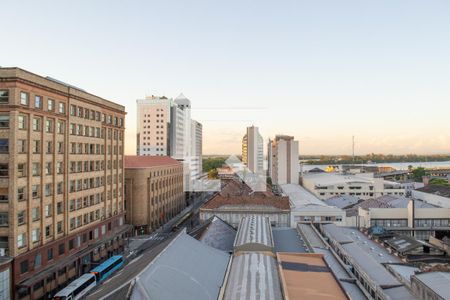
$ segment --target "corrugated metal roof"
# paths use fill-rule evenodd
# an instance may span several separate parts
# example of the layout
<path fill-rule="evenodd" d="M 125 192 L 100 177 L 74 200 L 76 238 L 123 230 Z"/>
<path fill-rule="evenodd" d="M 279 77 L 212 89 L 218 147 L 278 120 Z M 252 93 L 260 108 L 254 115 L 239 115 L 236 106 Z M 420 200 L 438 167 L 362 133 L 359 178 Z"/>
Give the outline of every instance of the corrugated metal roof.
<path fill-rule="evenodd" d="M 440 272 L 429 272 L 420 274 L 414 276 L 423 283 L 440 296 L 444 299 L 450 299 L 450 273 Z"/>
<path fill-rule="evenodd" d="M 249 250 L 258 251 L 272 251 L 274 247 L 270 223 L 269 218 L 255 215 L 242 218 L 239 226 L 238 231 L 234 245 L 235 251 L 245 251 Z"/>
<path fill-rule="evenodd" d="M 222 251 L 215 249 L 204 244 L 191 237 L 185 233 L 182 233 L 172 241 L 146 268 L 137 278 L 131 296 L 131 300 L 154 299 L 163 299 L 206 300 L 217 299 L 226 271 L 229 260 L 229 255 Z"/>
<path fill-rule="evenodd" d="M 234 256 L 231 267 L 229 276 L 226 285 L 224 297 L 225 300 L 248 299 L 282 299 L 282 295 L 276 261 L 272 256 L 259 253 L 244 253 L 240 255 Z"/>

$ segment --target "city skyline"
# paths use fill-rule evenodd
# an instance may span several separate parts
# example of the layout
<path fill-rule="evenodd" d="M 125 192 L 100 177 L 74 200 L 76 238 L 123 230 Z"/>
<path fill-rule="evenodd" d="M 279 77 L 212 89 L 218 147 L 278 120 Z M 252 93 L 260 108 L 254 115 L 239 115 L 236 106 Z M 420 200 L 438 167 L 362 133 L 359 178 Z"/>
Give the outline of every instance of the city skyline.
<path fill-rule="evenodd" d="M 124 6 L 116 1 L 81 2 L 64 4 L 45 1 L 38 4 L 6 2 L 3 6 L 6 11 L 19 11 L 24 23 L 18 22 L 15 14 L 4 15 L 7 24 L 14 24 L 4 34 L 5 40 L 15 41 L 0 49 L 0 66 L 15 66 L 76 85 L 91 93 L 100 95 L 126 106 L 126 154 L 135 154 L 136 138 L 136 100 L 151 94 L 173 98 L 183 92 L 192 102 L 192 117 L 203 124 L 204 154 L 239 154 L 243 135 L 247 126 L 258 126 L 265 141 L 276 134 L 292 135 L 298 140 L 300 154 L 351 154 L 352 136 L 356 136 L 355 154 L 380 153 L 450 154 L 450 135 L 447 116 L 450 106 L 450 58 L 450 41 L 445 38 L 450 32 L 450 22 L 446 14 L 450 4 L 439 1 L 397 1 L 379 1 L 375 3 L 318 1 L 313 3 L 290 1 L 281 5 L 265 2 L 254 5 L 234 2 L 221 4 L 201 2 L 141 3 L 135 6 Z"/>

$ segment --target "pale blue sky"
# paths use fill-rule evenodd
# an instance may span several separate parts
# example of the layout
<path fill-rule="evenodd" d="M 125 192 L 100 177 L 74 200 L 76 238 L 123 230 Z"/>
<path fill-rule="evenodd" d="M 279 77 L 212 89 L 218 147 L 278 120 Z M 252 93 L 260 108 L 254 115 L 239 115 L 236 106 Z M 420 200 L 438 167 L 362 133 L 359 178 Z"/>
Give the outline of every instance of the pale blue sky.
<path fill-rule="evenodd" d="M 300 142 L 300 154 L 351 153 L 351 135 L 357 136 L 356 154 L 375 152 L 394 153 L 450 153 L 450 0 L 388 0 L 366 1 L 362 0 L 258 1 L 78 1 L 2 1 L 2 40 L 0 51 L 0 66 L 17 66 L 79 86 L 95 94 L 125 104 L 127 111 L 127 153 L 133 154 L 135 142 L 135 99 L 151 94 L 175 97 L 182 91 L 192 102 L 193 114 L 204 126 L 205 153 L 240 153 L 240 141 L 247 125 L 256 124 L 265 138 L 279 133 L 294 135 Z"/>

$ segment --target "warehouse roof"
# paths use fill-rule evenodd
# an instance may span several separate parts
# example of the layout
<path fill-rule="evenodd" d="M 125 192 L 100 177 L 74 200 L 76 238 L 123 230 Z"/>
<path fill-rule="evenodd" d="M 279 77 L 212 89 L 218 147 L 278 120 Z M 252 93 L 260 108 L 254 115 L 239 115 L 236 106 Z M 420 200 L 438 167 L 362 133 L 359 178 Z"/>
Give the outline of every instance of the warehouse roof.
<path fill-rule="evenodd" d="M 437 294 L 444 299 L 450 299 L 450 287 L 449 289 L 450 281 L 450 273 L 446 272 L 429 272 L 425 273 L 421 273 L 413 276 L 427 286 Z"/>
<path fill-rule="evenodd" d="M 217 298 L 224 278 L 229 260 L 229 254 L 206 245 L 198 241 L 185 233 L 181 233 L 148 265 L 136 279 L 131 296 L 130 300 L 153 299 L 190 299 L 194 300 L 203 299 L 208 300 Z"/>
<path fill-rule="evenodd" d="M 238 230 L 234 244 L 235 251 L 273 251 L 274 246 L 271 228 L 269 220 L 267 217 L 253 215 L 246 217 L 242 218 Z"/>
<path fill-rule="evenodd" d="M 282 299 L 282 295 L 277 267 L 277 263 L 272 256 L 261 253 L 250 252 L 246 252 L 233 257 L 231 266 L 226 283 L 224 297 L 225 300 L 243 299 L 270 299 L 274 300 L 278 299 Z"/>
<path fill-rule="evenodd" d="M 322 254 L 287 253 L 277 253 L 277 259 L 279 263 L 279 268 L 284 294 L 290 299 L 348 299 L 339 283 L 333 275 Z"/>
<path fill-rule="evenodd" d="M 432 194 L 448 198 L 450 198 L 450 186 L 434 185 L 427 185 L 427 186 L 417 189 L 417 191 Z"/>

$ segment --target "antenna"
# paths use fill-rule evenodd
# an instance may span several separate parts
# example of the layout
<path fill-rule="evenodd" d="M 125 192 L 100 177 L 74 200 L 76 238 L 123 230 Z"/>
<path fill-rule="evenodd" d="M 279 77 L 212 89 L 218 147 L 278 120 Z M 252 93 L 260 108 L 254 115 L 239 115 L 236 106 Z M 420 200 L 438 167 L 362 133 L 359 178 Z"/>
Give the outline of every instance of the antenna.
<path fill-rule="evenodd" d="M 354 165 L 355 163 L 355 136 L 352 136 L 352 159 Z"/>

